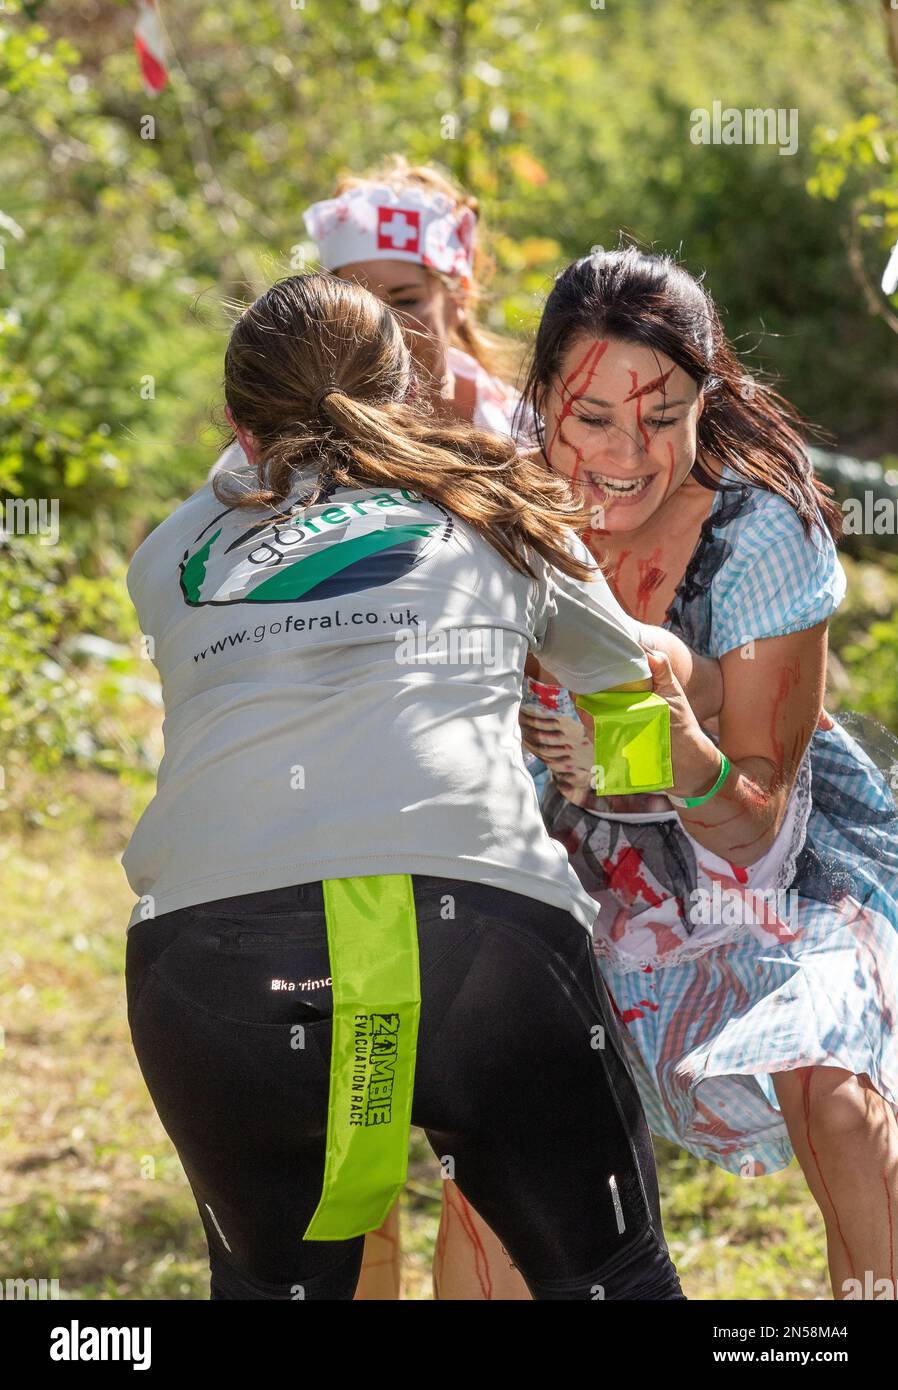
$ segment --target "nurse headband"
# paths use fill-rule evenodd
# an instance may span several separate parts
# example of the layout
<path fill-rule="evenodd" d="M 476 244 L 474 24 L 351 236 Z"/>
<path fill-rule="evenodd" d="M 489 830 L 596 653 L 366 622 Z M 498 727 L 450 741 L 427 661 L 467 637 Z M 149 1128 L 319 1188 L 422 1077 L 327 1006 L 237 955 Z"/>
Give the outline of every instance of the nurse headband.
<path fill-rule="evenodd" d="M 306 229 L 318 246 L 322 266 L 329 271 L 354 262 L 383 259 L 414 262 L 459 279 L 463 287 L 468 288 L 472 279 L 475 213 L 468 207 L 460 207 L 445 195 L 412 186 L 399 191 L 386 185 L 367 184 L 349 189 L 336 198 L 313 203 L 303 214 Z"/>

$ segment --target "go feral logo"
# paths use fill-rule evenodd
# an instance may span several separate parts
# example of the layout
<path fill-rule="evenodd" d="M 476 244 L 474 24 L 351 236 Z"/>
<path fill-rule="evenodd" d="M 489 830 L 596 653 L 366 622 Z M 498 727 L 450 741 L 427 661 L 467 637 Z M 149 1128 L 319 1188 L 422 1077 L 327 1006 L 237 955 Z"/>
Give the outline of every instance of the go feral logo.
<path fill-rule="evenodd" d="M 227 509 L 205 527 L 180 562 L 180 585 L 185 602 L 191 606 L 320 601 L 394 582 L 415 568 L 452 534 L 453 518 L 443 507 L 405 489 L 378 493 L 344 492 L 340 505 L 328 504 L 309 509 L 293 508 L 235 533 L 234 523 L 246 515 L 240 508 Z M 409 514 L 410 507 L 427 507 L 421 518 Z M 440 514 L 437 520 L 424 519 L 435 510 Z"/>

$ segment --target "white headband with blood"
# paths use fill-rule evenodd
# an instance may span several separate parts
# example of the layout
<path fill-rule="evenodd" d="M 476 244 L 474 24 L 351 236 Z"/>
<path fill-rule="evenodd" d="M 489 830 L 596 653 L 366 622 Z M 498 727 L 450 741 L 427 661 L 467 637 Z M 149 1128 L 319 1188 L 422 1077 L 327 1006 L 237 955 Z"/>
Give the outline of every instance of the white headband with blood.
<path fill-rule="evenodd" d="M 403 188 L 401 192 L 384 185 L 365 185 L 348 190 L 336 198 L 315 203 L 303 213 L 306 229 L 318 246 L 322 265 L 329 270 L 360 261 L 385 259 L 415 262 L 458 279 L 465 288 L 471 283 L 476 215 L 470 208 L 460 208 L 444 195 L 413 187 Z"/>

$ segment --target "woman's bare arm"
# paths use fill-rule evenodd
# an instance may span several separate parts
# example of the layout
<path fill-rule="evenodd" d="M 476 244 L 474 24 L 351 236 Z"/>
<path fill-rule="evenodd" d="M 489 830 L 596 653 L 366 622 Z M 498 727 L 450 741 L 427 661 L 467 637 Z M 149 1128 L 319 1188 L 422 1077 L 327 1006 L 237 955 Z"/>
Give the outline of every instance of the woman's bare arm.
<path fill-rule="evenodd" d="M 748 866 L 767 852 L 780 828 L 801 760 L 821 715 L 827 655 L 827 621 L 795 634 L 754 641 L 748 658 L 743 647 L 721 657 L 724 697 L 719 717 L 720 745 L 732 763 L 730 774 L 721 790 L 705 805 L 679 811 L 684 826 L 696 841 L 736 865 Z"/>
<path fill-rule="evenodd" d="M 821 722 L 827 650 L 827 622 L 800 633 L 754 641 L 748 656 L 745 647 L 729 652 L 721 660 L 724 696 L 719 716 L 719 740 L 732 765 L 725 783 L 710 801 L 696 808 L 677 808 L 685 829 L 699 843 L 736 866 L 749 866 L 768 852 L 782 823 L 801 759 L 817 723 Z M 672 725 L 672 750 L 677 794 L 686 796 L 700 794 L 712 786 L 720 765 L 719 754 L 677 688 L 659 689 L 680 710 Z M 561 737 L 541 729 L 539 716 L 522 712 L 521 719 L 528 745 L 554 769 L 564 769 L 571 762 L 571 751 Z"/>
<path fill-rule="evenodd" d="M 723 699 L 723 683 L 720 664 L 715 658 L 701 656 L 688 647 L 681 639 L 667 629 L 642 623 L 643 642 L 667 656 L 674 674 L 679 682 L 699 722 L 704 724 L 719 713 Z"/>

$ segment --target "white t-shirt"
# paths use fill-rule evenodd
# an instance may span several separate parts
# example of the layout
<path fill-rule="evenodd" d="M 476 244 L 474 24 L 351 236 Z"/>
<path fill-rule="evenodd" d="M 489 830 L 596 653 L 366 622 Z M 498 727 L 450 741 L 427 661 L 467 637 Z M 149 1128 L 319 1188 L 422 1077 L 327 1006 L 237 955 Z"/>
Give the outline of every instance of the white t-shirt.
<path fill-rule="evenodd" d="M 479 881 L 559 906 L 591 930 L 597 908 L 544 828 L 535 787 L 525 767 L 518 718 L 524 664 L 529 647 L 570 690 L 589 693 L 649 676 L 638 624 L 618 606 L 598 568 L 591 583 L 577 582 L 533 556 L 538 582 L 515 570 L 469 525 L 419 494 L 394 488 L 338 491 L 311 509 L 224 508 L 207 484 L 177 509 L 139 548 L 128 571 L 128 587 L 163 683 L 165 748 L 155 797 L 139 821 L 122 861 L 138 902 L 129 922 L 218 898 L 328 878 L 391 873 L 425 874 Z M 571 549 L 589 562 L 589 552 L 571 533 Z"/>

